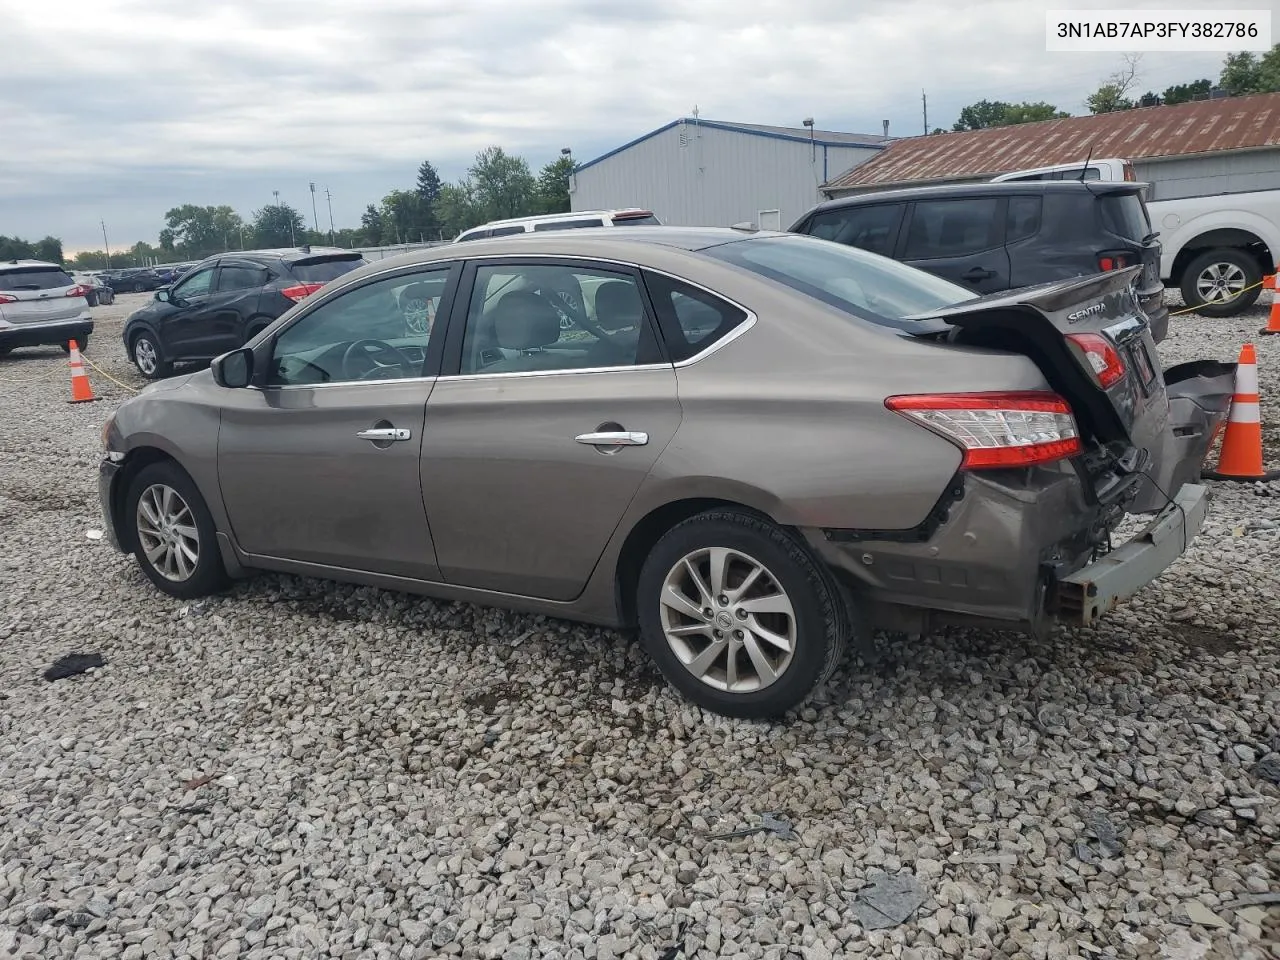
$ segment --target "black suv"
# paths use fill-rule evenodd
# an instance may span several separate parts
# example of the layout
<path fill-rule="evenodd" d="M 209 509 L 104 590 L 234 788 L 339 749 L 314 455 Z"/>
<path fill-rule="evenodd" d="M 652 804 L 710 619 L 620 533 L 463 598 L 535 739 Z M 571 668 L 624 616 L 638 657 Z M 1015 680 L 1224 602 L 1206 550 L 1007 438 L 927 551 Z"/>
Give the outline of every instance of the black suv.
<path fill-rule="evenodd" d="M 801 217 L 789 230 L 854 246 L 893 258 L 984 294 L 1142 264 L 1135 289 L 1157 343 L 1167 334 L 1169 310 L 1164 304 L 1160 268 L 1161 247 L 1149 221 L 1142 193 L 1145 184 L 1126 181 L 1112 182 L 1031 181 L 924 187 L 871 193 L 824 202 Z"/>
<path fill-rule="evenodd" d="M 359 253 L 338 248 L 312 248 L 305 246 L 293 249 L 231 252 L 210 257 L 188 270 L 173 286 L 157 290 L 153 301 L 131 314 L 124 325 L 123 338 L 128 355 L 145 377 L 155 380 L 170 375 L 174 362 L 202 362 L 239 347 L 290 308 L 332 280 L 366 263 Z"/>

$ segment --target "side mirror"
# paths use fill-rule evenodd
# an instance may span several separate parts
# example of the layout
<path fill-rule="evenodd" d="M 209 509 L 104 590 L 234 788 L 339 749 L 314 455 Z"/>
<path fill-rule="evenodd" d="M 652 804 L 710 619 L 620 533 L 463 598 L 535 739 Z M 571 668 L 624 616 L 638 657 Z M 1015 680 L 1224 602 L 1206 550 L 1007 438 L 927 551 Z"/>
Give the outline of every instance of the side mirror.
<path fill-rule="evenodd" d="M 156 300 L 163 302 L 171 302 L 170 291 L 166 288 L 161 288 L 156 290 L 154 295 Z"/>
<path fill-rule="evenodd" d="M 241 348 L 216 357 L 211 364 L 211 370 L 215 383 L 224 388 L 242 388 L 248 386 L 252 379 L 254 364 L 254 353 L 248 348 Z"/>

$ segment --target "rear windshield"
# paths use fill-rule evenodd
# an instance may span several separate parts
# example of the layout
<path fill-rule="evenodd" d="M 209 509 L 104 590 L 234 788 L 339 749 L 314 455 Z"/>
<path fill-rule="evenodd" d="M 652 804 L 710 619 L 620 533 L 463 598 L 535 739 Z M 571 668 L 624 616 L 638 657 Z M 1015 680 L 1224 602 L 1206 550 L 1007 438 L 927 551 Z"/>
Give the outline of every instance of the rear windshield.
<path fill-rule="evenodd" d="M 7 270 L 0 270 L 0 290 L 23 291 L 46 290 L 74 286 L 75 282 L 68 273 L 57 267 L 24 267 Z"/>
<path fill-rule="evenodd" d="M 365 264 L 364 258 L 358 255 L 322 257 L 294 262 L 290 268 L 294 277 L 303 282 L 310 283 L 327 283 Z"/>
<path fill-rule="evenodd" d="M 1103 223 L 1106 230 L 1121 237 L 1139 242 L 1144 241 L 1152 232 L 1151 226 L 1145 207 L 1140 196 L 1136 191 L 1132 193 L 1106 194 L 1099 198 Z"/>
<path fill-rule="evenodd" d="M 618 226 L 649 225 L 662 225 L 657 217 L 651 214 L 643 215 L 614 215 L 613 220 L 614 224 Z"/>
<path fill-rule="evenodd" d="M 763 237 L 733 242 L 706 249 L 702 253 L 756 273 L 858 317 L 902 330 L 917 328 L 915 322 L 902 319 L 976 298 L 971 291 L 918 269 L 857 248 L 802 235 L 783 237 Z"/>

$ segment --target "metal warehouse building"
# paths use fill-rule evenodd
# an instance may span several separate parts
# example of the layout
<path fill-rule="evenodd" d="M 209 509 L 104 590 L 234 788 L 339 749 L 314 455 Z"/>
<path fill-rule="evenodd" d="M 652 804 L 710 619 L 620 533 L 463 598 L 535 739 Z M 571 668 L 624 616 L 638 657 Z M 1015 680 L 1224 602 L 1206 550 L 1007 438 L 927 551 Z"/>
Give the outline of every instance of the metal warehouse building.
<path fill-rule="evenodd" d="M 571 186 L 572 210 L 638 207 L 650 210 L 665 224 L 687 226 L 726 226 L 749 220 L 766 229 L 784 229 L 821 199 L 820 187 L 832 177 L 876 156 L 888 141 L 886 137 L 816 130 L 811 127 L 792 128 L 681 118 L 577 167 Z"/>
<path fill-rule="evenodd" d="M 842 173 L 823 186 L 824 195 L 833 198 L 908 186 L 984 181 L 1002 173 L 1084 161 L 1091 152 L 1093 159 L 1120 158 L 1131 160 L 1137 180 L 1151 183 L 1146 199 L 1153 201 L 1280 188 L 1280 93 L 1133 109 L 1092 116 L 1078 117 L 897 140 L 886 146 L 874 159 Z"/>

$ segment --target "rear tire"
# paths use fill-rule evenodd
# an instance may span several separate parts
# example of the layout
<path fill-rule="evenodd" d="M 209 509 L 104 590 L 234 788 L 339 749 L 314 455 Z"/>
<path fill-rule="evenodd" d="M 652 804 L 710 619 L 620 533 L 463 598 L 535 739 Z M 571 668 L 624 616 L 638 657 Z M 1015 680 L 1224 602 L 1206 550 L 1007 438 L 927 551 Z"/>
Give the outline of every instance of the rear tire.
<path fill-rule="evenodd" d="M 134 293 L 140 293 L 146 291 L 146 287 L 144 283 L 140 282 L 136 282 L 132 288 Z"/>
<path fill-rule="evenodd" d="M 133 480 L 126 498 L 123 522 L 129 525 L 136 559 L 144 574 L 164 593 L 182 599 L 191 599 L 217 592 L 227 585 L 228 579 L 219 551 L 214 523 L 205 502 L 190 477 L 172 461 L 162 461 L 143 468 Z"/>
<path fill-rule="evenodd" d="M 1247 251 L 1239 248 L 1224 247 L 1210 250 L 1193 259 L 1184 271 L 1180 285 L 1184 303 L 1201 315 L 1214 318 L 1233 316 L 1251 307 L 1260 298 L 1262 273 L 1258 263 Z M 1235 290 L 1243 291 L 1233 298 L 1220 299 Z"/>
<path fill-rule="evenodd" d="M 642 640 L 666 679 L 696 705 L 726 716 L 759 719 L 778 717 L 802 703 L 818 685 L 825 682 L 840 662 L 851 627 L 848 610 L 832 576 L 800 537 L 755 514 L 727 509 L 701 513 L 671 528 L 650 551 L 639 574 L 636 600 Z"/>
<path fill-rule="evenodd" d="M 83 334 L 73 338 L 76 342 L 78 350 L 82 353 L 86 351 L 89 341 L 89 334 Z M 69 355 L 70 351 L 68 343 L 61 343 L 61 347 L 64 353 Z"/>
<path fill-rule="evenodd" d="M 166 359 L 162 349 L 154 335 L 148 331 L 143 331 L 133 337 L 130 348 L 135 364 L 144 377 L 154 380 L 162 379 L 172 374 L 172 363 Z"/>

